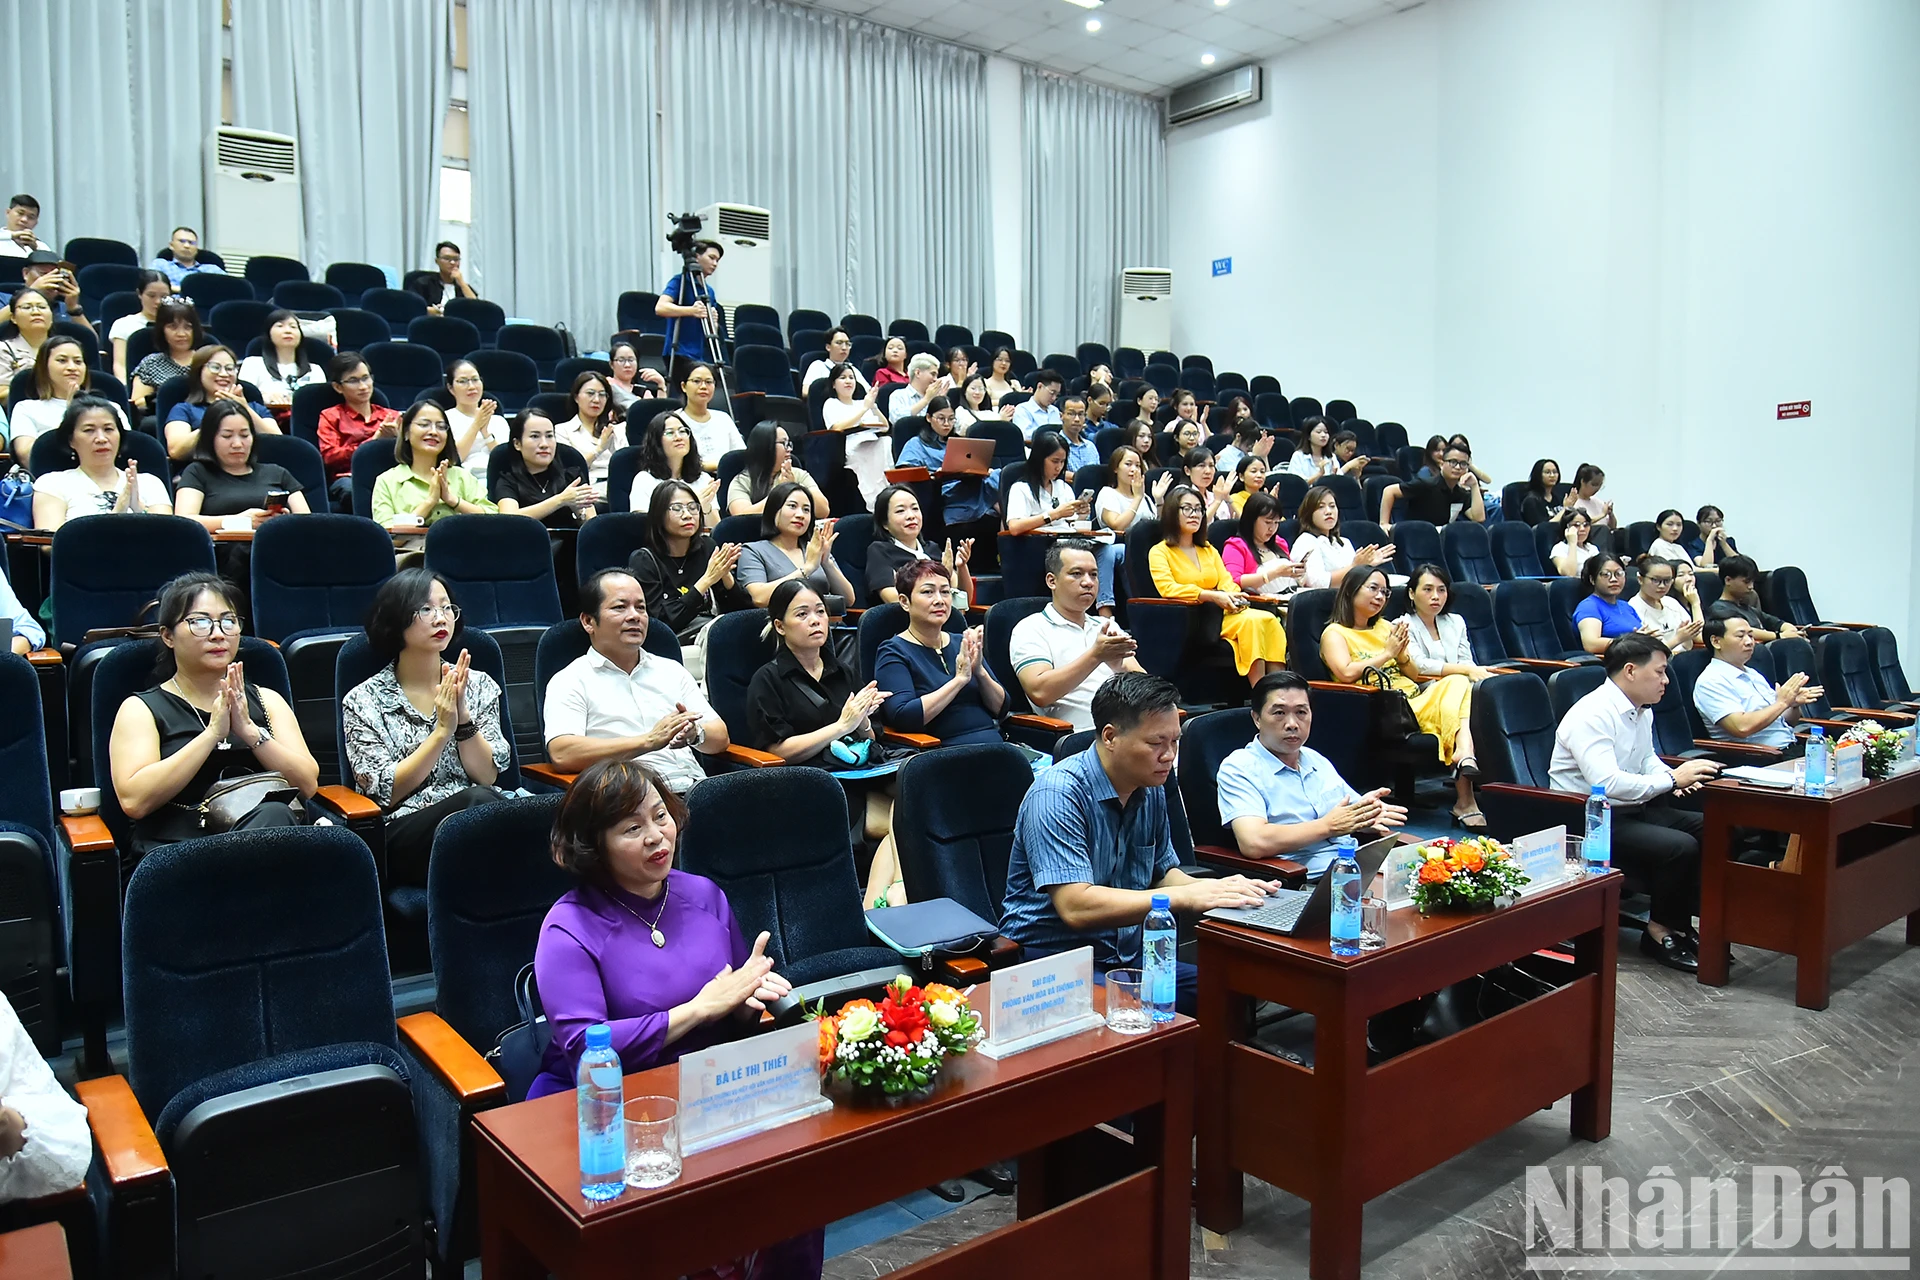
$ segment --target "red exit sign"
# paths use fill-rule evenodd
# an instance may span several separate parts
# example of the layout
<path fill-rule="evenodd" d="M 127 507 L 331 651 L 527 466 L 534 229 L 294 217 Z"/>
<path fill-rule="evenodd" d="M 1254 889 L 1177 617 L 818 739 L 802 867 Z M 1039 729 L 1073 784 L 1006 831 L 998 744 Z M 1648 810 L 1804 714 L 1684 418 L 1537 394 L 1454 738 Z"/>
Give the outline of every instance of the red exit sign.
<path fill-rule="evenodd" d="M 1782 402 L 1777 405 L 1777 420 L 1808 418 L 1811 414 L 1811 401 L 1798 401 L 1796 402 Z"/>

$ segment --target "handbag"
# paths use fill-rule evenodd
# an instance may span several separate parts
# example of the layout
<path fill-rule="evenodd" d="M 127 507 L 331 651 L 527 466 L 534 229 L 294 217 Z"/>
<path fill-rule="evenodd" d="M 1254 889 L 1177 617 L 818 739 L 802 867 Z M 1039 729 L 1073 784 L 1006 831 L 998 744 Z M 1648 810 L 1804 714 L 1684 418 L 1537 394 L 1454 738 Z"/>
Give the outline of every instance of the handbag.
<path fill-rule="evenodd" d="M 952 898 L 940 897 L 893 907 L 875 907 L 864 912 L 867 928 L 874 937 L 904 958 L 917 961 L 921 970 L 931 970 L 936 959 L 960 957 L 978 952 L 998 934 L 997 927 Z"/>
<path fill-rule="evenodd" d="M 1407 738 L 1419 732 L 1418 720 L 1405 693 L 1394 687 L 1389 676 L 1378 667 L 1369 666 L 1362 672 L 1358 684 L 1369 691 L 1369 741 L 1377 749 L 1403 746 Z"/>
<path fill-rule="evenodd" d="M 209 833 L 222 833 L 230 831 L 249 814 L 265 803 L 285 802 L 297 812 L 301 811 L 299 791 L 284 775 L 276 771 L 261 771 L 218 781 L 211 786 L 201 801 L 192 807 L 203 830 Z"/>
<path fill-rule="evenodd" d="M 551 1034 L 537 991 L 534 963 L 527 963 L 514 978 L 514 998 L 519 1021 L 501 1032 L 494 1047 L 484 1055 L 500 1076 L 506 1087 L 508 1100 L 516 1102 L 524 1100 L 532 1084 L 540 1073 Z"/>

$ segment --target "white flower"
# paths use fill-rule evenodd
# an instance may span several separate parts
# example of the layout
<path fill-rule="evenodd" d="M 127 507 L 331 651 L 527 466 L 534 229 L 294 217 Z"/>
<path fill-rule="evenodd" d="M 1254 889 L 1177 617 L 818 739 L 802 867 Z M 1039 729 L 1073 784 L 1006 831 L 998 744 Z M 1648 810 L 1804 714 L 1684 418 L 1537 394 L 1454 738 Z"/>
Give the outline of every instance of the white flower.
<path fill-rule="evenodd" d="M 953 1002 L 931 1002 L 926 1005 L 926 1011 L 929 1022 L 938 1027 L 950 1027 L 959 1020 L 960 1012 Z"/>
<path fill-rule="evenodd" d="M 879 1024 L 878 1014 L 874 1011 L 856 1006 L 841 1015 L 838 1034 L 841 1042 L 858 1042 L 866 1040 L 874 1033 Z"/>

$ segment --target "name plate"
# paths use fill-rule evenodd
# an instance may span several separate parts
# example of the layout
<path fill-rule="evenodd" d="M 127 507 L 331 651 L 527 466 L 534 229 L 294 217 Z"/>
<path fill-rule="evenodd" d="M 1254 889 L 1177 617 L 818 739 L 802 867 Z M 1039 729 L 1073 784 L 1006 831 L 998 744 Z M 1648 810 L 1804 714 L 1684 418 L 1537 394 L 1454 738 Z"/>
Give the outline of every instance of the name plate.
<path fill-rule="evenodd" d="M 988 1037 L 974 1051 L 996 1060 L 1105 1024 L 1103 1018 L 1092 1009 L 1092 950 L 1090 946 L 993 971 L 988 1006 Z"/>
<path fill-rule="evenodd" d="M 1412 906 L 1413 875 L 1420 858 L 1416 852 L 1422 844 L 1397 844 L 1390 852 L 1382 868 L 1383 896 L 1389 910 Z"/>
<path fill-rule="evenodd" d="M 811 1020 L 798 1025 L 682 1057 L 679 1062 L 679 1115 L 682 1152 L 690 1154 L 761 1132 L 831 1109 L 832 1101 L 822 1095 L 819 1062 L 819 1030 Z"/>
<path fill-rule="evenodd" d="M 1557 884 L 1566 878 L 1567 870 L 1565 848 L 1567 831 L 1563 825 L 1518 837 L 1509 842 L 1509 854 L 1514 861 L 1531 879 L 1520 891 L 1523 896 Z"/>
<path fill-rule="evenodd" d="M 1857 742 L 1838 747 L 1833 753 L 1833 769 L 1830 789 L 1837 791 L 1850 790 L 1864 785 L 1864 745 Z"/>
<path fill-rule="evenodd" d="M 1914 727 L 1909 727 L 1898 731 L 1899 746 L 1896 752 L 1891 772 L 1904 772 L 1915 767 L 1920 761 L 1916 759 L 1916 737 L 1918 736 Z"/>

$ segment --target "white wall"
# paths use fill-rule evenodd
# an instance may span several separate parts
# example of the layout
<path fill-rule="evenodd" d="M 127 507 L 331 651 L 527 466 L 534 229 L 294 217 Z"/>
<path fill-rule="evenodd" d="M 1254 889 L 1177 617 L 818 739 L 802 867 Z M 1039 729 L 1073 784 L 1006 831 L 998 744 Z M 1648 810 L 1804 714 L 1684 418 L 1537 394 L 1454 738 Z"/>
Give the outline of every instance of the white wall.
<path fill-rule="evenodd" d="M 1808 568 L 1820 606 L 1834 616 L 1887 621 L 1920 639 L 1915 493 L 1920 471 L 1920 76 L 1920 7 L 1898 0 L 1815 5 L 1786 0 L 1444 0 L 1306 47 L 1268 64 L 1265 103 L 1170 135 L 1173 210 L 1176 349 L 1208 351 L 1218 367 L 1276 374 L 1291 394 L 1352 398 L 1368 419 L 1403 421 L 1412 435 L 1465 430 L 1498 480 L 1520 479 L 1536 456 L 1602 463 L 1623 518 L 1718 502 L 1742 545 L 1764 564 L 1794 562 Z M 1776 402 L 1812 399 L 1812 420 L 1775 422 Z M 1232 255 L 1233 275 L 1210 278 L 1210 260 Z"/>

